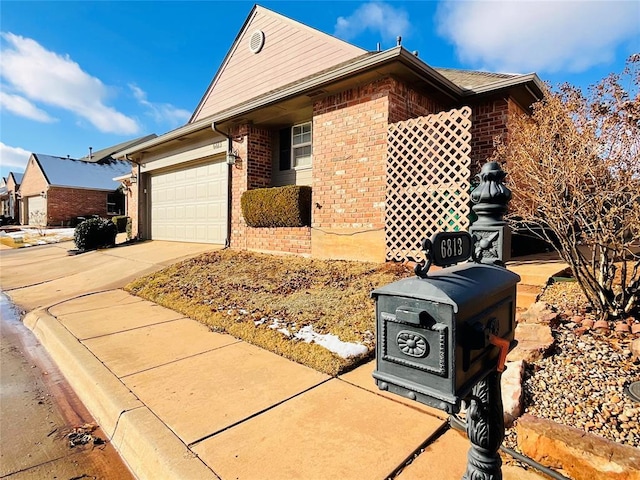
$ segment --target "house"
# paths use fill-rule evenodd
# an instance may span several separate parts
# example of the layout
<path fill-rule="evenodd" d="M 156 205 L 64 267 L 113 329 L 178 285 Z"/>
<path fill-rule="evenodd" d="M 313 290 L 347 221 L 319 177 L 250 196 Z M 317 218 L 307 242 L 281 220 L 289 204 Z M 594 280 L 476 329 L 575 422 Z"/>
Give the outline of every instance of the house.
<path fill-rule="evenodd" d="M 442 229 L 465 229 L 468 225 L 470 180 L 491 154 L 495 135 L 507 135 L 509 113 L 524 112 L 543 95 L 544 87 L 537 75 L 501 74 L 432 67 L 400 44 L 386 51 L 367 51 L 257 5 L 249 15 L 187 125 L 114 154 L 132 163 L 129 203 L 134 235 L 142 238 L 224 244 L 237 249 L 292 253 L 319 258 L 383 261 L 417 257 L 422 239 Z M 312 224 L 303 227 L 253 228 L 244 223 L 240 203 L 243 192 L 256 188 L 275 187 L 292 184 L 312 186 Z"/>
<path fill-rule="evenodd" d="M 2 178 L 2 182 L 0 184 L 0 214 L 5 219 L 11 222 L 17 221 L 18 217 L 18 204 L 16 194 L 22 180 L 23 175 L 19 173 L 9 172 L 9 174 L 6 178 Z"/>
<path fill-rule="evenodd" d="M 79 217 L 91 215 L 106 217 L 126 214 L 126 198 L 117 182 L 112 179 L 132 172 L 129 163 L 115 159 L 112 155 L 117 151 L 153 139 L 155 134 L 136 139 L 127 141 L 99 151 L 81 159 L 74 159 L 34 153 L 29 158 L 18 193 L 19 201 L 19 215 L 21 224 L 37 224 L 53 226 L 73 225 Z"/>

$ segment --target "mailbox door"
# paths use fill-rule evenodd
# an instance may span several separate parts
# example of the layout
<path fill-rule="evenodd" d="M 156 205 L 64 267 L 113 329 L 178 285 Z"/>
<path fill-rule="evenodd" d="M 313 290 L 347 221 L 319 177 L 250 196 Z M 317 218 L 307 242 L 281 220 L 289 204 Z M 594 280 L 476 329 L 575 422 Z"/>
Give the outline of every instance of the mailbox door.
<path fill-rule="evenodd" d="M 498 348 L 490 344 L 486 333 L 490 333 L 510 341 L 514 340 L 515 326 L 515 286 L 501 292 L 497 295 L 484 299 L 483 308 L 474 312 L 470 312 L 458 317 L 458 330 L 459 334 L 456 340 L 456 395 L 464 397 L 475 383 L 482 379 L 490 372 L 495 371 L 499 354 Z"/>
<path fill-rule="evenodd" d="M 458 399 L 453 397 L 454 382 L 452 377 L 453 363 L 453 311 L 452 306 L 424 300 L 392 296 L 380 296 L 377 303 L 377 368 L 374 374 L 380 387 L 444 410 L 443 402 L 452 406 L 445 409 L 453 411 Z"/>

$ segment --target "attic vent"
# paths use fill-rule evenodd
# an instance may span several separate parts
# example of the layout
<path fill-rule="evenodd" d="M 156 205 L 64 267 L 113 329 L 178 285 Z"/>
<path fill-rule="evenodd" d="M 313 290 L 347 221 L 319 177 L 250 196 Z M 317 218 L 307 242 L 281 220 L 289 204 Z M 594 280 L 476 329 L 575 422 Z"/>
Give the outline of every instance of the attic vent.
<path fill-rule="evenodd" d="M 264 45 L 265 40 L 265 36 L 264 32 L 260 30 L 255 30 L 252 34 L 250 38 L 250 51 L 256 54 L 260 52 Z"/>

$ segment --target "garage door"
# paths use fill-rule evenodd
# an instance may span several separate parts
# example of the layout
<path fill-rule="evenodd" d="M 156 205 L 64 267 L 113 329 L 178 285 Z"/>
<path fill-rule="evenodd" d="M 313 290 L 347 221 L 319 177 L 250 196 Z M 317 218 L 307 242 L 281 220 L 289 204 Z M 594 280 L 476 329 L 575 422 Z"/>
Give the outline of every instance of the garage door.
<path fill-rule="evenodd" d="M 46 225 L 46 206 L 45 199 L 41 196 L 33 196 L 31 197 L 27 197 L 28 213 L 28 221 L 29 225 Z"/>
<path fill-rule="evenodd" d="M 226 225 L 227 211 L 227 166 L 224 158 L 171 171 L 151 174 L 151 238 L 159 240 L 224 244 L 227 231 Z"/>

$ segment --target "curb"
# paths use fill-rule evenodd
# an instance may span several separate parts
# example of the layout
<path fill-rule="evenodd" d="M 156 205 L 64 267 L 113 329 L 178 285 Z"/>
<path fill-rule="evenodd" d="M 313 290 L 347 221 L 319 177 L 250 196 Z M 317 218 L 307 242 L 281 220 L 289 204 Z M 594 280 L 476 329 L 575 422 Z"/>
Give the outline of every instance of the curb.
<path fill-rule="evenodd" d="M 136 478 L 143 480 L 171 479 L 218 480 L 217 475 L 207 466 L 112 373 L 76 338 L 45 309 L 37 309 L 27 314 L 23 321 L 45 348 L 75 392 L 108 437 Z"/>

